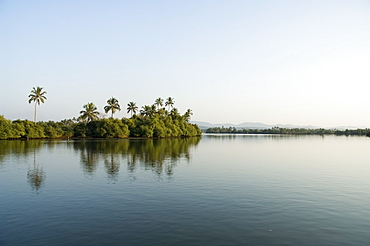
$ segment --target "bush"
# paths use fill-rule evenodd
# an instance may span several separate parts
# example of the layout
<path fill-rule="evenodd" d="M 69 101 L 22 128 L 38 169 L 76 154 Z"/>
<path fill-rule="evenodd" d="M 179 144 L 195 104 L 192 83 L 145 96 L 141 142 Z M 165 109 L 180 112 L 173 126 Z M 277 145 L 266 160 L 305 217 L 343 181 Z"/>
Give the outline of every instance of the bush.
<path fill-rule="evenodd" d="M 16 135 L 20 137 L 31 138 L 45 138 L 44 128 L 42 127 L 42 123 L 35 123 L 31 121 L 27 120 L 14 120 L 12 124 L 14 125 L 13 129 L 14 129 L 18 132 L 15 132 Z"/>
<path fill-rule="evenodd" d="M 28 120 L 16 120 L 12 122 L 0 115 L 0 139 L 19 138 L 49 138 L 76 137 L 113 138 L 140 137 L 154 137 L 158 138 L 167 137 L 194 136 L 201 135 L 201 131 L 197 125 L 189 123 L 175 111 L 167 115 L 154 114 L 146 117 L 134 115 L 132 118 L 124 118 L 121 120 L 112 118 L 95 120 L 86 124 L 82 122 L 76 123 L 72 120 L 63 120 L 59 122 L 50 121 L 46 122 L 39 122 L 35 123 Z"/>
<path fill-rule="evenodd" d="M 124 124 L 121 120 L 117 119 L 110 118 L 108 119 L 102 119 L 94 121 L 89 122 L 87 125 L 88 132 L 88 136 L 102 138 L 124 138 L 129 136 L 129 133 L 128 126 Z"/>
<path fill-rule="evenodd" d="M 73 136 L 76 137 L 87 137 L 87 130 L 88 132 L 87 125 L 84 123 L 76 123 L 73 127 L 73 132 L 74 132 Z"/>
<path fill-rule="evenodd" d="M 14 131 L 12 127 L 11 121 L 6 119 L 1 115 L 0 116 L 0 139 L 4 139 L 13 138 L 15 135 Z"/>

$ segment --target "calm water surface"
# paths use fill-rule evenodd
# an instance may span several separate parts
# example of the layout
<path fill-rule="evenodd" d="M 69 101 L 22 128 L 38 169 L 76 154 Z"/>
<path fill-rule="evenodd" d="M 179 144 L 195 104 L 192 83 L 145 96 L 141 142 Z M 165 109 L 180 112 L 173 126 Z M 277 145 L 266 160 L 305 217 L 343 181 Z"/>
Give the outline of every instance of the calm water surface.
<path fill-rule="evenodd" d="M 150 140 L 114 140 L 0 141 L 0 245 L 370 245 L 370 138 L 362 137 L 247 135 L 205 135 L 201 138 Z"/>

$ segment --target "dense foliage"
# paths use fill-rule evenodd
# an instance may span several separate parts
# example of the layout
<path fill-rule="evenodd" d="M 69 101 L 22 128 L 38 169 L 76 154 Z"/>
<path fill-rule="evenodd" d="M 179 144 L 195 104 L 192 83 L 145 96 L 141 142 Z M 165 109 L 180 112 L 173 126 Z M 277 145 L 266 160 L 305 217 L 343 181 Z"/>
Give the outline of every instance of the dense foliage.
<path fill-rule="evenodd" d="M 11 121 L 0 115 L 0 139 L 36 138 L 68 138 L 73 137 L 112 138 L 141 137 L 167 137 L 196 136 L 201 135 L 201 131 L 197 125 L 188 123 L 185 117 L 178 114 L 173 111 L 171 114 L 165 115 L 156 114 L 151 116 L 142 116 L 134 115 L 130 118 L 117 119 L 115 118 L 105 118 L 94 120 L 87 122 L 82 122 L 75 120 L 63 120 L 59 122 L 50 121 L 46 122 L 39 122 L 35 123 L 28 120 L 19 120 Z"/>
<path fill-rule="evenodd" d="M 237 129 L 234 127 L 216 127 L 212 128 L 206 129 L 206 133 L 220 133 L 243 134 L 282 134 L 305 135 L 324 135 L 328 134 L 343 135 L 349 136 L 350 135 L 361 135 L 361 136 L 365 135 L 370 137 L 370 129 L 354 129 L 352 130 L 348 129 L 344 130 L 332 129 L 326 129 L 320 128 L 316 129 L 294 128 L 285 128 L 275 127 L 268 129 Z"/>
<path fill-rule="evenodd" d="M 116 138 L 139 137 L 151 138 L 200 136 L 202 133 L 198 125 L 188 123 L 192 114 L 190 108 L 181 116 L 176 108 L 174 108 L 175 99 L 169 96 L 164 104 L 163 98 L 157 98 L 152 106 L 144 105 L 137 116 L 138 107 L 135 102 L 128 102 L 127 113 L 131 113 L 131 118 L 123 118 L 121 119 L 113 118 L 115 112 L 122 110 L 118 100 L 113 97 L 107 100 L 107 104 L 104 108 L 105 113 L 111 112 L 111 118 L 105 118 L 98 110 L 94 103 L 90 102 L 84 105 L 79 117 L 58 122 L 51 121 L 45 122 L 36 122 L 36 105 L 38 105 L 46 100 L 45 93 L 42 87 L 34 87 L 29 96 L 29 103 L 35 102 L 35 107 L 34 122 L 27 120 L 16 120 L 12 122 L 0 115 L 0 139 L 37 138 L 65 138 L 76 137 L 83 138 L 87 137 L 96 138 Z M 164 106 L 168 107 L 168 111 L 163 107 Z"/>

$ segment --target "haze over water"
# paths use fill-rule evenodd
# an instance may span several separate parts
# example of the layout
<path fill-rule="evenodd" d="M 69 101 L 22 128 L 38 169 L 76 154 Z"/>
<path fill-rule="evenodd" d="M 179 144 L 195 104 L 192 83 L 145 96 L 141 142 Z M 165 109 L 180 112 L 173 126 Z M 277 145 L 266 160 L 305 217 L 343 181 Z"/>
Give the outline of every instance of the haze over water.
<path fill-rule="evenodd" d="M 370 157 L 367 153 L 370 139 L 365 137 L 252 135 L 205 135 L 201 138 L 146 140 L 112 140 L 0 141 L 0 245 L 26 244 L 31 245 L 103 245 L 260 245 L 368 245 L 370 238 L 368 231 L 370 227 L 369 191 L 370 183 Z"/>

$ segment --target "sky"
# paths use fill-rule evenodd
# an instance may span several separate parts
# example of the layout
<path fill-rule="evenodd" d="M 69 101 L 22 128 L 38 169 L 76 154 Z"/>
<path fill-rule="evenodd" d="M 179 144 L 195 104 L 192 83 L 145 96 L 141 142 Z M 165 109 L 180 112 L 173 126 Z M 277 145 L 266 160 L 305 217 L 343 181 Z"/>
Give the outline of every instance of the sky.
<path fill-rule="evenodd" d="M 311 125 L 323 127 L 344 126 L 357 126 L 370 127 L 370 0 L 313 0 L 307 1 L 285 0 L 188 0 L 184 1 L 146 0 L 131 1 L 121 0 L 41 0 L 37 1 L 17 0 L 0 0 L 0 114 L 9 119 L 33 119 L 33 105 L 28 103 L 28 96 L 33 87 L 41 85 L 47 93 L 47 101 L 37 108 L 38 121 L 59 120 L 77 117 L 85 104 L 93 102 L 101 113 L 109 98 L 114 97 L 118 99 L 122 109 L 115 117 L 129 117 L 126 111 L 128 101 L 134 101 L 139 107 L 153 104 L 156 98 L 174 97 L 176 108 L 183 114 L 189 107 L 193 112 L 192 120 L 214 123 L 226 123 L 261 122 L 267 124 L 282 124 Z"/>

